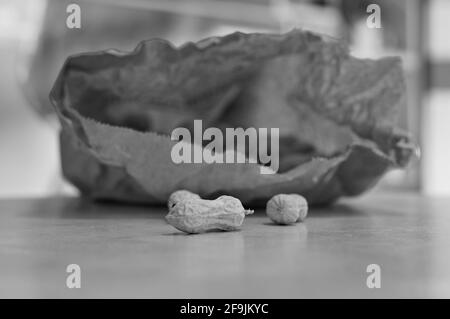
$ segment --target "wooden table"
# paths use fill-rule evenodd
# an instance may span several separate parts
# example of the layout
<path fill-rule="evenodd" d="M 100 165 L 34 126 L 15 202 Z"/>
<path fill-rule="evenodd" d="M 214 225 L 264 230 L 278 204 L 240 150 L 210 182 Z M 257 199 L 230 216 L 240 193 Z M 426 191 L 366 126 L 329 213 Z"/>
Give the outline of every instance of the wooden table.
<path fill-rule="evenodd" d="M 333 207 L 311 210 L 307 222 L 290 226 L 278 226 L 271 224 L 262 210 L 246 219 L 242 231 L 186 235 L 166 224 L 163 218 L 167 211 L 162 207 L 136 207 L 108 204 L 97 204 L 77 198 L 11 199 L 0 200 L 0 297 L 85 297 L 238 298 L 373 297 L 450 297 L 450 198 L 428 198 L 410 194 L 382 194 L 372 193 L 361 198 L 342 201 Z M 66 266 L 77 263 L 81 268 L 81 289 L 66 288 Z M 378 264 L 381 269 L 381 288 L 369 289 L 366 284 L 368 264 Z"/>

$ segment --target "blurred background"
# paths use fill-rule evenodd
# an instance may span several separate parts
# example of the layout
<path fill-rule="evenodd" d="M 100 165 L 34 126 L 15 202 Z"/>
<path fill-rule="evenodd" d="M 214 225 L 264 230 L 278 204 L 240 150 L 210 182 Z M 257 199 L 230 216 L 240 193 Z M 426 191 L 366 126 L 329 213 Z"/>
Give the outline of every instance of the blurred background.
<path fill-rule="evenodd" d="M 58 125 L 47 95 L 67 55 L 88 51 L 94 51 L 112 48 L 131 52 L 140 40 L 156 37 L 168 39 L 177 45 L 210 36 L 223 35 L 237 30 L 247 32 L 285 32 L 297 27 L 324 33 L 348 42 L 354 56 L 373 58 L 388 55 L 398 55 L 403 58 L 408 86 L 408 104 L 402 112 L 399 125 L 412 133 L 414 139 L 421 147 L 421 157 L 413 160 L 407 171 L 393 171 L 384 178 L 380 187 L 398 191 L 411 190 L 433 195 L 450 195 L 450 105 L 450 44 L 447 33 L 450 28 L 450 0 L 406 0 L 390 1 L 324 0 L 102 0 L 60 1 L 56 0 L 0 0 L 0 197 L 43 196 L 75 192 L 61 177 L 59 164 Z M 81 28 L 69 29 L 66 24 L 67 8 L 70 3 L 77 3 L 81 10 Z M 367 6 L 373 3 L 381 7 L 381 28 L 369 28 L 366 23 L 369 16 Z"/>

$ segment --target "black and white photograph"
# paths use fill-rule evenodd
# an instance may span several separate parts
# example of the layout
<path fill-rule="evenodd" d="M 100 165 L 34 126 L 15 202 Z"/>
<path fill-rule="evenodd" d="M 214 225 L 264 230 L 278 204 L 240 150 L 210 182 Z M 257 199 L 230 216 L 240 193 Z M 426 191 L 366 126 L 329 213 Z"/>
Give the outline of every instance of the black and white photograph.
<path fill-rule="evenodd" d="M 293 302 L 315 299 L 449 299 L 450 291 L 450 0 L 439 0 L 0 0 L 0 299 L 123 299 L 172 300 L 169 304 L 151 303 L 170 318 L 278 318 L 280 308 L 299 309 Z"/>

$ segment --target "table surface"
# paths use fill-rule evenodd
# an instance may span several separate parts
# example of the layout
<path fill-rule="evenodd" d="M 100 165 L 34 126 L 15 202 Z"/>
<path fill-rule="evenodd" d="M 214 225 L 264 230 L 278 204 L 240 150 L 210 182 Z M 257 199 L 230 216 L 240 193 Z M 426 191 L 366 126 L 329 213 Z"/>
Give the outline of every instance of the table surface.
<path fill-rule="evenodd" d="M 352 297 L 371 298 L 388 297 L 450 297 L 450 198 L 430 198 L 409 194 L 383 194 L 373 193 L 360 198 L 342 201 L 331 207 L 311 210 L 305 222 L 290 226 L 278 226 L 269 222 L 262 209 L 246 219 L 241 231 L 186 235 L 174 229 L 163 220 L 167 210 L 162 207 L 142 207 L 94 203 L 80 198 L 0 199 L 0 297 L 71 297 L 220 298 L 269 298 Z M 78 264 L 81 269 L 81 289 L 68 289 L 66 283 L 68 264 Z M 368 289 L 366 280 L 369 275 L 366 271 L 369 264 L 379 264 L 381 272 L 381 288 Z"/>

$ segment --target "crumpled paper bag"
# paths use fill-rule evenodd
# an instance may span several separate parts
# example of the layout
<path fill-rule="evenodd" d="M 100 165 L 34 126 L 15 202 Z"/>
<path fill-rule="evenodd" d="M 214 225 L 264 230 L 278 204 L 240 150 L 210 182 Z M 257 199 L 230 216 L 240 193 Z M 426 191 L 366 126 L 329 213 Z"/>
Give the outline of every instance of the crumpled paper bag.
<path fill-rule="evenodd" d="M 173 191 L 187 189 L 205 198 L 226 194 L 237 197 L 245 204 L 265 203 L 271 196 L 281 193 L 299 193 L 306 197 L 310 204 L 328 204 L 340 197 L 358 195 L 370 188 L 391 168 L 406 166 L 415 148 L 408 135 L 396 128 L 396 114 L 404 101 L 405 89 L 401 61 L 394 57 L 372 60 L 358 59 L 351 56 L 346 47 L 335 40 L 301 30 L 294 30 L 282 35 L 234 33 L 220 38 L 209 38 L 197 43 L 188 43 L 178 48 L 163 40 L 158 39 L 141 42 L 133 52 L 125 53 L 112 50 L 70 56 L 64 64 L 50 95 L 61 124 L 61 161 L 64 176 L 85 195 L 93 198 L 142 203 L 165 203 Z M 280 129 L 280 170 L 274 175 L 260 175 L 260 164 L 174 163 L 171 159 L 171 148 L 176 142 L 169 137 L 175 127 L 188 127 L 195 119 L 202 119 L 205 127 L 276 127 Z"/>

